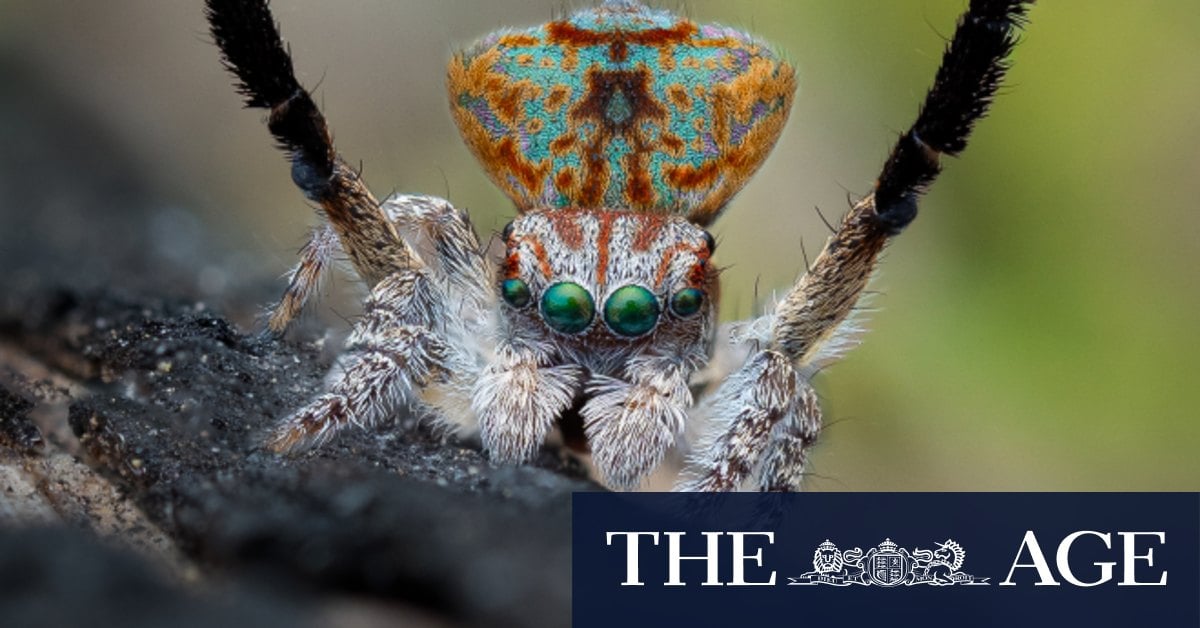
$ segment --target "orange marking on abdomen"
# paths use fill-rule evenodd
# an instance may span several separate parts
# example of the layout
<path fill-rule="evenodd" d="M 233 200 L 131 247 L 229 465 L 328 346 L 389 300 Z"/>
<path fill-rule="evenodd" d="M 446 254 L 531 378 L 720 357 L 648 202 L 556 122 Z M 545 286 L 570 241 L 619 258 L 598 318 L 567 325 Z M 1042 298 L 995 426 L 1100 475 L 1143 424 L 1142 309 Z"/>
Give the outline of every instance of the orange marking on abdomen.
<path fill-rule="evenodd" d="M 635 150 L 626 156 L 625 163 L 626 171 L 629 177 L 626 195 L 632 207 L 648 207 L 654 199 L 655 192 L 648 168 L 644 168 L 645 156 L 642 150 Z"/>
<path fill-rule="evenodd" d="M 707 162 L 697 168 L 689 164 L 676 167 L 668 172 L 668 181 L 675 187 L 686 190 L 711 187 L 721 173 L 719 169 L 719 164 L 715 162 Z"/>
<path fill-rule="evenodd" d="M 610 43 L 608 52 L 610 61 L 617 63 L 622 63 L 626 61 L 628 57 L 628 47 L 625 41 L 621 40 L 616 40 Z"/>
<path fill-rule="evenodd" d="M 577 141 L 577 137 L 574 133 L 560 136 L 551 141 L 549 147 L 552 153 L 557 156 L 562 155 L 574 149 Z"/>
<path fill-rule="evenodd" d="M 699 29 L 696 24 L 686 21 L 681 21 L 669 28 L 658 28 L 639 31 L 609 30 L 592 30 L 578 27 L 565 20 L 546 24 L 547 43 L 562 45 L 568 49 L 601 45 L 619 42 L 625 45 L 666 46 L 685 43 L 696 35 Z"/>
<path fill-rule="evenodd" d="M 483 159 L 484 161 L 504 164 L 507 170 L 516 176 L 527 191 L 535 191 L 540 189 L 540 182 L 550 167 L 548 163 L 534 166 L 527 161 L 518 149 L 512 137 L 506 137 L 487 155 Z"/>
<path fill-rule="evenodd" d="M 530 35 L 522 33 L 515 33 L 505 35 L 499 39 L 499 45 L 510 47 L 529 47 L 536 46 L 540 43 L 538 39 Z"/>
<path fill-rule="evenodd" d="M 575 181 L 575 176 L 574 169 L 569 167 L 565 167 L 556 174 L 555 179 L 555 189 L 561 194 L 565 196 L 571 196 L 571 191 Z"/>
<path fill-rule="evenodd" d="M 683 156 L 685 146 L 683 141 L 678 136 L 668 133 L 661 133 L 659 140 L 665 152 L 669 155 L 673 157 L 679 158 Z"/>

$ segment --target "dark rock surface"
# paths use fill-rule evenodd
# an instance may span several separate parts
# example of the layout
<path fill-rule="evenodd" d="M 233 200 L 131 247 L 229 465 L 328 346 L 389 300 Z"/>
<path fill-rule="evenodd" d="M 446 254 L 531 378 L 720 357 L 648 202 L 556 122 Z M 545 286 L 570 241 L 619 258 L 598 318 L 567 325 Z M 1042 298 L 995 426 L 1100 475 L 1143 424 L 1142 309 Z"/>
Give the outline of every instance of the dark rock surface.
<path fill-rule="evenodd" d="M 122 164 L 120 146 L 110 144 L 49 90 L 40 92 L 15 66 L 0 59 L 0 80 L 29 87 L 0 93 L 0 228 L 0 369 L 0 467 L 41 497 L 62 523 L 89 528 L 117 541 L 146 532 L 169 547 L 148 552 L 175 573 L 199 571 L 204 585 L 156 586 L 146 567 L 121 550 L 100 547 L 89 535 L 66 531 L 0 532 L 0 574 L 34 573 L 16 586 L 0 586 L 0 614 L 8 625 L 86 625 L 71 619 L 94 604 L 99 611 L 87 625 L 153 625 L 153 617 L 187 617 L 196 625 L 286 625 L 290 613 L 355 596 L 386 624 L 416 615 L 431 625 L 447 622 L 492 626 L 565 626 L 570 618 L 570 493 L 595 489 L 575 464 L 547 451 L 535 467 L 494 468 L 473 444 L 448 440 L 403 420 L 374 432 L 354 432 L 315 452 L 290 459 L 259 449 L 266 428 L 319 389 L 330 351 L 318 340 L 281 341 L 243 332 L 221 315 L 229 309 L 251 311 L 278 289 L 268 277 L 238 277 L 219 295 L 220 313 L 198 301 L 194 275 L 197 268 L 228 266 L 221 248 L 179 210 L 162 210 L 132 164 Z M 83 493 L 99 485 L 136 508 L 138 516 L 101 526 L 90 508 L 71 518 L 50 491 L 56 484 Z M 97 475 L 94 482 L 55 482 L 53 455 Z M 188 589 L 230 588 L 236 601 L 212 607 Z M 127 614 L 106 593 L 113 587 L 141 594 L 115 596 L 133 605 Z M 81 560 L 90 567 L 68 575 L 66 566 Z M 61 597 L 80 608 L 54 608 Z M 245 586 L 247 582 L 272 589 L 271 595 Z M 29 175 L 48 172 L 32 187 Z M 89 495 L 74 495 L 90 505 L 98 502 Z"/>
<path fill-rule="evenodd" d="M 72 626 L 95 628 L 147 628 L 169 626 L 180 628 L 243 627 L 278 628 L 307 625 L 297 606 L 288 605 L 269 593 L 198 596 L 188 593 L 150 565 L 125 552 L 106 547 L 87 534 L 67 529 L 33 529 L 0 531 L 0 616 L 6 626 L 58 628 Z"/>
<path fill-rule="evenodd" d="M 29 411 L 34 407 L 33 403 L 5 389 L 0 386 L 0 445 L 5 446 L 25 454 L 33 454 L 45 444 L 39 431 L 29 418 Z"/>

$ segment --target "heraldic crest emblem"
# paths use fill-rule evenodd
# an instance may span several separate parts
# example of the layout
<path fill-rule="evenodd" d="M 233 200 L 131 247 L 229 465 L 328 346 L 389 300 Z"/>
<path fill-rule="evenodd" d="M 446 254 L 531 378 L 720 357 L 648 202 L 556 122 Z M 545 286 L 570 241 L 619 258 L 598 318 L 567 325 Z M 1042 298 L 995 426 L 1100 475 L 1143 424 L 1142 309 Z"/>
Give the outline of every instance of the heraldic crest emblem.
<path fill-rule="evenodd" d="M 816 548 L 812 559 L 813 570 L 789 579 L 791 585 L 813 585 L 822 584 L 835 586 L 874 585 L 888 587 L 926 584 L 935 586 L 958 585 L 986 585 L 988 579 L 976 577 L 960 571 L 967 553 L 962 546 L 951 539 L 936 544 L 934 549 L 915 549 L 911 551 L 900 547 L 889 538 L 864 553 L 861 548 L 840 551 L 834 543 L 827 539 Z"/>

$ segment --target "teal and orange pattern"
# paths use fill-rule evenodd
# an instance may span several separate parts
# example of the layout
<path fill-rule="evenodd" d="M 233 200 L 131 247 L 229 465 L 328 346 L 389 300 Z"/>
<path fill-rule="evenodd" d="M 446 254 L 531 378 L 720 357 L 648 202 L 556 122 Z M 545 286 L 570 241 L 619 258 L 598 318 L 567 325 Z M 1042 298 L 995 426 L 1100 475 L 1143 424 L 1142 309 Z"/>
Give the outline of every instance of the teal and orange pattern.
<path fill-rule="evenodd" d="M 712 222 L 764 161 L 779 136 L 788 116 L 795 89 L 795 71 L 763 42 L 737 30 L 716 25 L 701 25 L 665 11 L 653 10 L 633 0 L 609 0 L 601 5 L 531 29 L 495 32 L 452 59 L 447 83 L 454 117 L 466 141 L 488 173 L 522 212 L 553 208 L 620 209 L 659 214 L 679 214 L 702 226 Z"/>

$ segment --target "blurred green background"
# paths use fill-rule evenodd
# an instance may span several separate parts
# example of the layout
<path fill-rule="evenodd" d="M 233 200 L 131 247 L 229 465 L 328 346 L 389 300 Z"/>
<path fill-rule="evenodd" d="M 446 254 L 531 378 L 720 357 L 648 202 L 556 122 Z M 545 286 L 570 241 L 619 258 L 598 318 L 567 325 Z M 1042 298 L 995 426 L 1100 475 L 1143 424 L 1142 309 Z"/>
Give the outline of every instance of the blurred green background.
<path fill-rule="evenodd" d="M 1200 490 L 1200 388 L 1193 379 L 1200 374 L 1200 217 L 1195 200 L 1200 168 L 1200 11 L 1194 1 L 1087 2 L 1044 1 L 1035 8 L 1007 87 L 963 158 L 952 162 L 923 204 L 920 218 L 891 248 L 874 288 L 882 291 L 864 345 L 818 378 L 829 423 L 812 465 L 812 488 L 820 490 Z M 261 266 L 246 271 L 272 276 L 284 271 L 312 218 L 255 113 L 242 110 L 206 34 L 199 1 L 108 0 L 104 2 L 0 0 L 0 52 L 14 55 L 85 108 L 126 143 L 150 177 Z M 698 19 L 743 27 L 775 43 L 798 67 L 802 82 L 795 112 L 774 155 L 719 223 L 725 318 L 750 316 L 756 295 L 787 288 L 803 268 L 800 241 L 814 254 L 826 235 L 814 206 L 835 217 L 846 208 L 846 194 L 867 192 L 895 136 L 911 122 L 965 0 L 693 1 L 666 4 Z M 362 161 L 373 189 L 440 194 L 471 210 L 482 233 L 498 230 L 512 213 L 459 141 L 445 104 L 443 71 L 451 52 L 495 27 L 539 23 L 568 9 L 561 0 L 443 1 L 368 0 L 275 0 L 274 9 L 293 48 L 301 81 L 315 89 L 347 158 Z M 321 308 L 330 324 L 345 325 L 329 308 Z"/>

